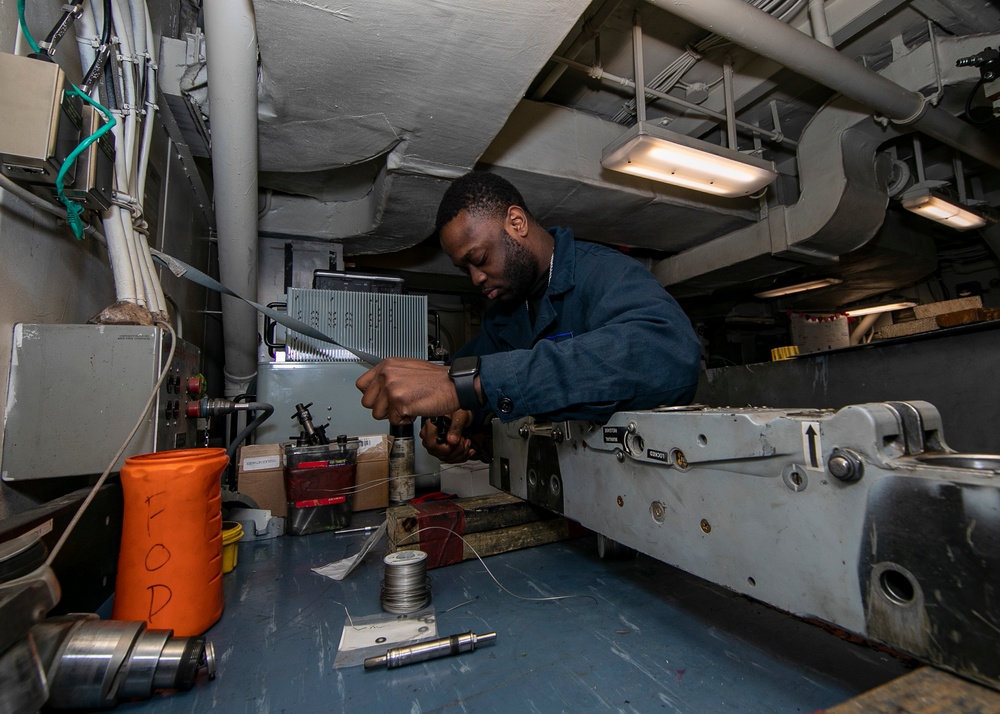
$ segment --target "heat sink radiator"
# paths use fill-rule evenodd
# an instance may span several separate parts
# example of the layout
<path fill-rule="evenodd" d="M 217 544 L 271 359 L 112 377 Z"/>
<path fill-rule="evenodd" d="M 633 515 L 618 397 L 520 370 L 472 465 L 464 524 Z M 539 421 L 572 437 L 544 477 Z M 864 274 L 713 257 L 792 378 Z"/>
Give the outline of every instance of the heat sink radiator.
<path fill-rule="evenodd" d="M 426 359 L 428 354 L 427 301 L 426 296 L 332 290 L 290 288 L 287 292 L 287 314 L 317 329 L 343 345 L 382 357 L 407 357 Z M 346 350 L 288 330 L 286 338 L 286 360 L 292 362 L 359 362 L 358 358 Z"/>

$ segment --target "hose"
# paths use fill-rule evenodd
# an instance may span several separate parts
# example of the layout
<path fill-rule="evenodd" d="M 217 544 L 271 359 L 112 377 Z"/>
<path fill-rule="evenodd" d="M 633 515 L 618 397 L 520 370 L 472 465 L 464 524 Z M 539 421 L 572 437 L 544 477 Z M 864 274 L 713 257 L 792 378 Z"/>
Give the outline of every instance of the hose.
<path fill-rule="evenodd" d="M 251 402 L 239 406 L 248 411 L 258 411 L 260 412 L 235 438 L 230 444 L 227 450 L 231 463 L 234 458 L 238 446 L 247 438 L 267 419 L 273 414 L 274 408 L 272 404 L 260 402 Z"/>

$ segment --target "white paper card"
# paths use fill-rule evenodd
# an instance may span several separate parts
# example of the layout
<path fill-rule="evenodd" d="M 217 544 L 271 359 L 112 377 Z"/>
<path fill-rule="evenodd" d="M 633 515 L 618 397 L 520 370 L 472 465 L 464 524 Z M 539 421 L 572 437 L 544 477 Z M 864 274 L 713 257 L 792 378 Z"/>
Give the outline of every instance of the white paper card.
<path fill-rule="evenodd" d="M 366 541 L 358 553 L 338 561 L 312 569 L 316 573 L 339 581 L 344 579 L 361 561 L 386 532 L 387 528 L 387 520 L 383 522 L 379 527 Z"/>

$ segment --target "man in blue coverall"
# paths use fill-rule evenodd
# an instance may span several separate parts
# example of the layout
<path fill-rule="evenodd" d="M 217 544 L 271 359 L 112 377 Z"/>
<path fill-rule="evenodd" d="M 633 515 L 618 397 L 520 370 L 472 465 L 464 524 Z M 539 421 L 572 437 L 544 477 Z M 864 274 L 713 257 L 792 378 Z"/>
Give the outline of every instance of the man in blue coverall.
<path fill-rule="evenodd" d="M 466 431 L 490 411 L 504 422 L 530 415 L 546 420 L 584 419 L 605 423 L 614 411 L 689 403 L 694 394 L 699 374 L 700 344 L 685 313 L 649 272 L 635 260 L 609 247 L 574 240 L 569 228 L 544 229 L 530 214 L 518 190 L 505 179 L 490 173 L 474 172 L 457 179 L 446 192 L 439 207 L 436 224 L 442 248 L 493 304 L 484 319 L 480 335 L 457 352 L 450 367 L 407 358 L 388 358 L 361 376 L 355 384 L 363 392 L 362 403 L 377 419 L 388 418 L 391 424 L 410 423 L 418 416 L 450 416 L 446 439 L 439 443 L 437 427 L 427 422 L 420 434 L 429 453 L 448 463 L 458 463 L 478 455 Z"/>

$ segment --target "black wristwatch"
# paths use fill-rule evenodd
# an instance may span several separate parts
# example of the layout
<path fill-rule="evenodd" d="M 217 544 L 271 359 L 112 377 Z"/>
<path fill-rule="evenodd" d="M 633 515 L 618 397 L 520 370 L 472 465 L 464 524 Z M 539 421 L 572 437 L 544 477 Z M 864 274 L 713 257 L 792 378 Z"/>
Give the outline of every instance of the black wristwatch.
<path fill-rule="evenodd" d="M 474 410 L 482 405 L 475 388 L 475 380 L 480 370 L 480 356 L 463 356 L 455 359 L 450 366 L 449 375 L 454 384 L 461 409 Z"/>

